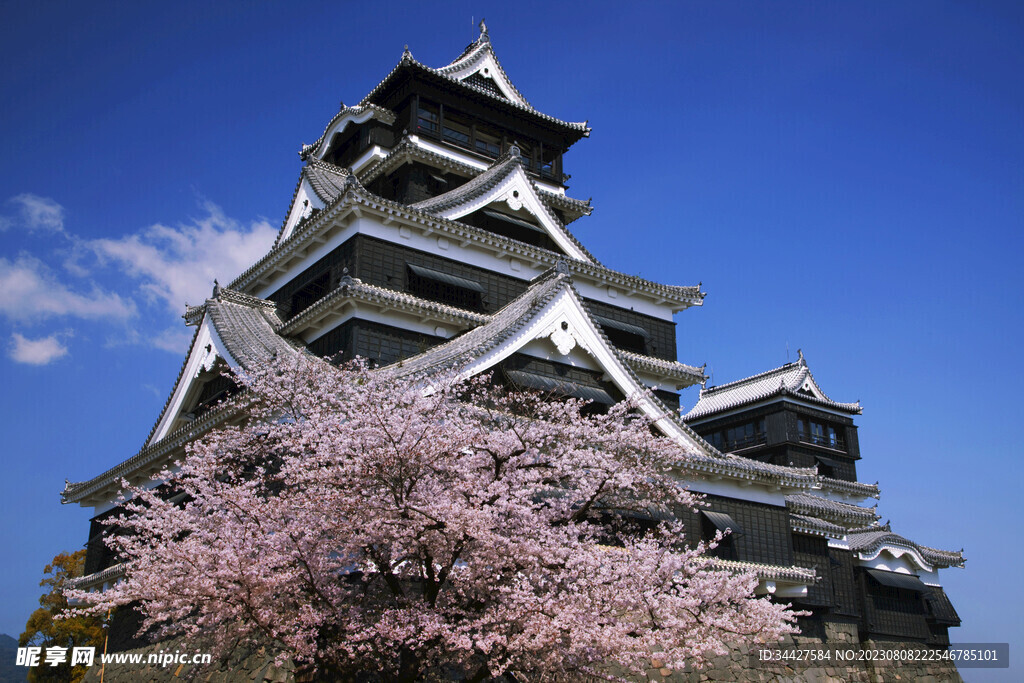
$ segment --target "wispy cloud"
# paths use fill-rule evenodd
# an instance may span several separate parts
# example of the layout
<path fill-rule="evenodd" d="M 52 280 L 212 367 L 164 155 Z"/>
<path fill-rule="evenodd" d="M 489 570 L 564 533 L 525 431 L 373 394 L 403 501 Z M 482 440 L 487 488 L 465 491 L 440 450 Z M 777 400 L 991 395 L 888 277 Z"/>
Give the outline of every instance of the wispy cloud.
<path fill-rule="evenodd" d="M 125 320 L 135 315 L 136 309 L 134 302 L 115 293 L 104 291 L 94 284 L 88 292 L 74 291 L 62 282 L 54 271 L 39 259 L 27 254 L 22 254 L 14 262 L 0 256 L 0 313 L 12 320 L 23 322 L 33 322 L 55 317 L 67 317 L 89 319 Z"/>
<path fill-rule="evenodd" d="M 180 324 L 179 326 L 166 329 L 150 338 L 150 343 L 157 348 L 177 354 L 184 354 L 188 349 L 194 331 L 183 328 Z"/>
<path fill-rule="evenodd" d="M 15 362 L 39 366 L 46 365 L 68 354 L 68 349 L 58 338 L 58 333 L 37 339 L 29 339 L 18 333 L 12 333 L 9 355 Z"/>
<path fill-rule="evenodd" d="M 22 252 L 19 256 L 0 257 L 0 317 L 15 323 L 34 324 L 60 318 L 120 323 L 108 331 L 108 345 L 143 343 L 172 353 L 184 353 L 192 333 L 180 323 L 185 302 L 199 303 L 209 296 L 215 277 L 224 284 L 266 253 L 276 236 L 276 229 L 263 220 L 243 223 L 228 217 L 212 201 L 201 204 L 202 216 L 172 227 L 158 223 L 118 238 L 87 240 L 66 229 L 64 208 L 55 200 L 27 192 L 7 199 L 7 210 L 0 217 L 0 231 L 20 230 L 27 233 L 61 235 L 60 247 L 51 245 L 50 254 Z M 21 362 L 44 364 L 67 354 L 68 350 L 57 334 L 33 340 L 14 333 L 9 357 Z M 156 305 L 155 312 L 144 304 Z"/>
<path fill-rule="evenodd" d="M 161 302 L 175 315 L 180 315 L 186 302 L 199 303 L 210 295 L 214 278 L 220 278 L 222 283 L 240 273 L 270 249 L 277 231 L 266 221 L 256 221 L 246 225 L 227 217 L 218 206 L 208 202 L 203 206 L 208 215 L 176 227 L 157 224 L 119 239 L 104 239 L 92 241 L 88 244 L 104 262 L 120 265 L 132 277 L 140 281 L 139 288 L 149 300 Z"/>
<path fill-rule="evenodd" d="M 13 226 L 19 225 L 32 232 L 64 232 L 64 208 L 58 203 L 52 199 L 28 193 L 23 193 L 10 198 L 8 202 L 16 207 L 19 215 L 17 220 L 6 218 L 0 219 L 0 229 L 8 229 Z"/>

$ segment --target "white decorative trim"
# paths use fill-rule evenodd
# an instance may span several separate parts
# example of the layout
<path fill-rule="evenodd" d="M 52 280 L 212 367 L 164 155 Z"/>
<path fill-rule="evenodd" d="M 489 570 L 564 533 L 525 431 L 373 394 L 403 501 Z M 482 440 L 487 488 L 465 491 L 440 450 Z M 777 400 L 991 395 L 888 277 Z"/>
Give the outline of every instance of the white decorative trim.
<path fill-rule="evenodd" d="M 502 181 L 485 193 L 471 201 L 437 213 L 442 217 L 451 220 L 457 220 L 493 203 L 504 202 L 513 210 L 524 209 L 535 217 L 548 235 L 561 250 L 571 258 L 589 263 L 594 263 L 594 259 L 566 237 L 563 227 L 555 224 L 541 198 L 537 193 L 533 184 L 522 167 L 517 165 Z"/>
<path fill-rule="evenodd" d="M 915 549 L 885 543 L 871 553 L 856 553 L 861 565 L 895 572 L 912 573 L 906 566 L 908 560 L 919 569 L 928 572 L 935 572 L 935 567 L 926 561 Z M 883 553 L 887 554 L 891 559 L 883 557 Z"/>
<path fill-rule="evenodd" d="M 161 416 L 153 433 L 146 445 L 150 446 L 158 442 L 174 430 L 174 424 L 187 402 L 195 397 L 200 385 L 195 380 L 203 372 L 212 370 L 218 358 L 222 359 L 231 367 L 237 367 L 238 363 L 228 352 L 209 319 L 208 314 L 204 314 L 199 331 L 180 379 L 173 392 L 172 397 Z"/>
<path fill-rule="evenodd" d="M 534 340 L 547 338 L 559 332 L 565 333 L 571 340 L 571 346 L 566 338 L 557 338 L 567 348 L 564 354 L 577 345 L 592 357 L 608 378 L 627 398 L 637 398 L 639 409 L 650 418 L 659 430 L 690 451 L 702 451 L 701 446 L 653 400 L 646 393 L 646 388 L 638 383 L 609 346 L 602 339 L 600 332 L 570 288 L 564 288 L 534 316 L 533 320 L 516 335 L 464 368 L 461 375 L 468 378 L 486 371 Z"/>

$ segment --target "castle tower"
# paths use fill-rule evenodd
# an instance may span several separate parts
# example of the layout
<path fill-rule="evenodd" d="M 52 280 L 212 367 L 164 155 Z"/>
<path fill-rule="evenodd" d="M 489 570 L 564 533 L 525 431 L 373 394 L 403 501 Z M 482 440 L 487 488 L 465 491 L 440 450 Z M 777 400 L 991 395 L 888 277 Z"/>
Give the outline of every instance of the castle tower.
<path fill-rule="evenodd" d="M 95 509 L 84 586 L 99 589 L 117 579 L 122 569 L 102 543 L 103 519 L 114 513 L 121 480 L 159 487 L 154 475 L 181 454 L 185 444 L 233 418 L 221 400 L 236 389 L 220 372 L 226 367 L 245 367 L 289 354 L 306 354 L 338 362 L 359 356 L 397 373 L 423 375 L 456 369 L 469 376 L 489 370 L 497 382 L 592 400 L 592 410 L 634 395 L 662 433 L 678 442 L 688 454 L 678 468 L 693 490 L 707 494 L 710 508 L 685 520 L 692 541 L 731 528 L 717 560 L 722 567 L 756 572 L 759 592 L 811 607 L 817 621 L 859 624 L 864 637 L 883 635 L 939 643 L 957 617 L 938 586 L 937 568 L 963 564 L 962 556 L 916 545 L 882 527 L 865 500 L 878 497 L 878 487 L 855 481 L 857 405 L 834 403 L 820 391 L 803 362 L 727 387 L 706 390 L 686 421 L 680 418 L 678 390 L 706 381 L 702 369 L 677 360 L 674 315 L 704 302 L 700 286 L 661 284 L 617 271 L 597 261 L 568 227 L 592 213 L 591 203 L 570 196 L 562 156 L 591 131 L 585 123 L 567 122 L 538 111 L 508 79 L 482 22 L 480 36 L 449 64 L 436 69 L 419 63 L 407 48 L 392 71 L 356 105 L 342 105 L 313 144 L 301 146 L 302 167 L 277 239 L 271 251 L 226 286 L 216 285 L 206 302 L 186 309 L 185 323 L 196 328 L 192 344 L 166 403 L 140 450 L 112 469 L 66 487 L 62 499 Z M 903 609 L 920 609 L 920 619 L 896 619 Z"/>

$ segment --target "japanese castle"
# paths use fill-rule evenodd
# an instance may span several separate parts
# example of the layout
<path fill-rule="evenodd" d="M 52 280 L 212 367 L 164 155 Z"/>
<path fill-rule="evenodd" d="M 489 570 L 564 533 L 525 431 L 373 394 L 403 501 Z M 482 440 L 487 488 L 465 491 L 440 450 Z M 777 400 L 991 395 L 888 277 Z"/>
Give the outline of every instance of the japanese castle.
<path fill-rule="evenodd" d="M 114 514 L 121 481 L 157 485 L 154 476 L 183 453 L 183 445 L 224 423 L 231 415 L 220 401 L 235 389 L 222 369 L 251 366 L 285 354 L 310 354 L 338 363 L 358 356 L 401 373 L 491 372 L 496 382 L 591 400 L 591 411 L 634 395 L 661 432 L 681 445 L 689 455 L 678 466 L 692 489 L 706 494 L 707 509 L 683 514 L 691 543 L 731 530 L 715 553 L 718 566 L 757 573 L 758 591 L 813 613 L 799 621 L 804 633 L 828 641 L 898 640 L 943 646 L 959 618 L 940 584 L 939 569 L 964 566 L 963 553 L 934 549 L 897 534 L 875 514 L 879 487 L 857 481 L 859 404 L 835 401 L 822 390 L 804 358 L 746 379 L 711 387 L 701 368 L 677 361 L 674 315 L 704 302 L 701 286 L 660 284 L 600 264 L 568 227 L 591 214 L 591 203 L 568 195 L 562 155 L 591 132 L 586 123 L 564 121 L 538 111 L 506 76 L 482 21 L 480 36 L 452 62 L 437 69 L 421 63 L 406 49 L 395 67 L 357 105 L 342 105 L 315 142 L 300 149 L 303 165 L 276 243 L 264 257 L 183 316 L 196 333 L 172 392 L 141 449 L 113 468 L 65 488 L 62 501 L 94 508 L 83 587 L 101 589 L 118 579 L 123 569 L 102 541 L 103 519 Z M 681 416 L 678 390 L 701 384 L 698 404 Z"/>

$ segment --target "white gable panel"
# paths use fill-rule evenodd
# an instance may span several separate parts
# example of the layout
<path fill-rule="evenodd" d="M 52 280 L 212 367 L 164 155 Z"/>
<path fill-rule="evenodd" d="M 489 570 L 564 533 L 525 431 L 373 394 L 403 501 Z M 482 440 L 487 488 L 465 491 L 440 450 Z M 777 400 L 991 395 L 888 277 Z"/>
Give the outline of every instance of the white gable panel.
<path fill-rule="evenodd" d="M 290 236 L 299 222 L 310 215 L 314 209 L 324 209 L 326 204 L 316 195 L 305 175 L 301 181 L 284 227 L 278 239 L 278 243 L 282 242 Z"/>
<path fill-rule="evenodd" d="M 202 382 L 196 381 L 201 372 L 212 370 L 218 359 L 222 359 L 231 367 L 237 367 L 238 363 L 229 354 L 211 322 L 205 314 L 199 330 L 180 378 L 147 446 L 158 442 L 173 430 L 178 417 L 200 389 Z"/>
<path fill-rule="evenodd" d="M 554 349 L 557 355 L 564 357 L 577 348 L 589 355 L 610 381 L 627 397 L 637 397 L 639 409 L 652 420 L 659 430 L 687 449 L 702 450 L 700 445 L 654 401 L 647 395 L 644 387 L 638 383 L 601 336 L 595 324 L 570 289 L 566 287 L 535 315 L 531 321 L 503 344 L 476 360 L 463 370 L 462 376 L 470 377 L 486 371 L 536 340 L 546 340 Z"/>
<path fill-rule="evenodd" d="M 513 211 L 524 209 L 534 216 L 549 236 L 565 254 L 577 260 L 593 263 L 593 259 L 566 237 L 563 227 L 555 223 L 536 191 L 532 183 L 521 166 L 517 166 L 499 183 L 476 199 L 438 213 L 438 215 L 451 220 L 456 220 L 494 203 L 504 203 Z"/>

